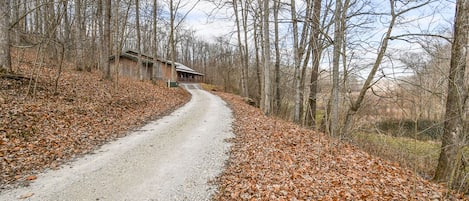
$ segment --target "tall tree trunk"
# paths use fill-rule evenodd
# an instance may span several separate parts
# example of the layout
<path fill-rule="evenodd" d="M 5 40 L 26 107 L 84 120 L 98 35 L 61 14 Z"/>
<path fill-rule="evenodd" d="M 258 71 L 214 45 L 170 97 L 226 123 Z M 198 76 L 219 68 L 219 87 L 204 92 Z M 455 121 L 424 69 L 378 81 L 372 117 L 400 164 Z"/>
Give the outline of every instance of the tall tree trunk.
<path fill-rule="evenodd" d="M 64 1 L 62 2 L 64 11 L 63 24 L 64 30 L 63 35 L 65 48 L 64 48 L 66 52 L 72 46 L 71 42 L 70 23 L 69 18 L 68 1 Z M 27 21 L 26 19 L 25 21 Z M 66 55 L 65 57 L 67 57 Z"/>
<path fill-rule="evenodd" d="M 294 89 L 295 93 L 294 98 L 294 107 L 293 120 L 295 123 L 299 123 L 300 119 L 300 65 L 300 56 L 298 44 L 299 44 L 298 33 L 298 20 L 296 14 L 296 6 L 295 0 L 291 0 L 291 14 L 293 30 L 293 41 L 294 63 Z"/>
<path fill-rule="evenodd" d="M 119 14 L 120 0 L 116 0 L 114 4 L 113 12 L 116 17 L 114 17 L 114 33 L 116 37 L 114 37 L 112 41 L 114 44 L 112 51 L 114 55 L 114 61 L 113 69 L 109 69 L 111 70 L 111 75 L 114 74 L 115 76 L 115 85 L 116 89 L 117 89 L 119 82 L 120 59 L 121 51 L 120 39 L 119 34 L 123 34 L 124 33 L 120 33 L 119 28 L 120 30 L 119 23 Z M 125 23 L 127 21 L 126 17 L 125 19 Z M 124 30 L 125 25 L 122 29 Z"/>
<path fill-rule="evenodd" d="M 313 31 L 311 28 L 311 20 L 305 20 L 304 19 L 301 38 L 299 54 L 301 63 L 302 63 L 301 68 L 300 80 L 299 91 L 300 102 L 299 109 L 300 119 L 299 123 L 303 125 L 305 124 L 305 117 L 306 113 L 305 108 L 305 95 L 307 91 L 306 80 L 306 75 L 307 69 L 311 55 L 311 50 L 312 46 L 310 44 L 311 38 Z M 309 19 L 309 16 L 312 16 L 313 6 L 313 1 L 306 1 L 306 15 L 308 19 Z"/>
<path fill-rule="evenodd" d="M 280 76 L 280 57 L 279 36 L 279 27 L 278 14 L 280 10 L 280 1 L 275 1 L 274 4 L 274 27 L 275 31 L 274 32 L 275 36 L 274 40 L 275 50 L 275 65 L 274 63 L 275 71 L 275 101 L 275 105 L 274 106 L 276 115 L 280 115 L 281 107 Z"/>
<path fill-rule="evenodd" d="M 333 78 L 332 79 L 333 84 L 332 87 L 332 95 L 331 97 L 332 101 L 330 129 L 330 134 L 333 136 L 338 136 L 339 134 L 338 116 L 339 104 L 339 74 L 340 56 L 342 46 L 343 34 L 341 26 L 342 1 L 343 0 L 336 0 L 336 5 L 334 17 L 334 24 L 335 22 L 334 31 L 333 57 L 332 66 L 333 66 L 332 73 Z"/>
<path fill-rule="evenodd" d="M 308 106 L 309 111 L 306 116 L 306 123 L 310 125 L 313 130 L 316 126 L 316 118 L 317 96 L 318 80 L 319 72 L 320 58 L 322 54 L 322 47 L 320 43 L 319 44 L 320 28 L 321 4 L 321 0 L 314 0 L 314 5 L 312 19 L 312 29 L 313 33 L 311 37 L 312 55 L 313 55 L 312 64 L 311 81 L 309 97 L 308 101 L 309 107 Z"/>
<path fill-rule="evenodd" d="M 170 50 L 171 70 L 170 81 L 175 81 L 175 77 L 174 74 L 176 73 L 175 70 L 176 66 L 175 61 L 176 60 L 175 55 L 175 48 L 176 44 L 175 39 L 175 18 L 176 12 L 173 4 L 173 0 L 170 0 L 170 36 L 169 40 Z"/>
<path fill-rule="evenodd" d="M 111 0 L 105 0 L 104 21 L 104 35 L 103 40 L 104 38 L 103 52 L 104 60 L 104 75 L 105 79 L 111 80 L 111 72 L 109 59 L 110 55 L 111 41 L 110 35 L 111 29 L 110 31 L 111 15 Z"/>
<path fill-rule="evenodd" d="M 255 57 L 256 71 L 258 83 L 258 94 L 260 98 L 259 103 L 260 109 L 264 108 L 265 101 L 263 100 L 265 99 L 264 92 L 264 87 L 263 72 L 263 68 L 261 65 L 261 60 L 262 56 L 260 54 L 260 50 L 264 48 L 262 44 L 263 36 L 258 32 L 262 32 L 262 9 L 259 9 L 258 13 L 254 18 L 254 26 L 253 33 L 254 37 L 255 53 Z M 259 0 L 258 2 L 260 6 L 262 2 Z"/>
<path fill-rule="evenodd" d="M 235 17 L 235 19 L 237 31 L 238 47 L 239 55 L 242 64 L 241 71 L 241 86 L 242 96 L 247 97 L 249 96 L 247 86 L 247 72 L 244 72 L 248 69 L 245 66 L 245 62 L 243 61 L 247 58 L 244 58 L 244 50 L 241 37 L 241 27 L 239 18 L 238 1 L 239 0 L 232 0 Z M 241 6 L 242 8 L 242 4 L 241 2 Z"/>
<path fill-rule="evenodd" d="M 31 18 L 26 15 L 23 19 L 23 23 L 22 23 L 23 25 L 22 26 L 23 30 L 25 33 L 28 32 L 28 19 L 29 19 Z M 22 13 L 26 13 L 28 9 L 28 6 L 27 1 L 23 1 L 22 6 L 23 4 L 23 8 Z"/>
<path fill-rule="evenodd" d="M 154 0 L 153 3 L 153 11 L 152 9 L 153 21 L 153 44 L 154 46 L 152 50 L 153 52 L 153 76 L 154 74 L 153 80 L 156 80 L 161 78 L 161 70 L 160 65 L 157 65 L 158 63 L 157 59 L 158 55 L 158 38 L 157 21 L 158 23 L 157 14 L 157 8 L 158 10 L 157 4 L 158 6 L 157 0 Z"/>
<path fill-rule="evenodd" d="M 302 67 L 301 68 L 300 88 L 300 121 L 301 125 L 305 125 L 306 111 L 304 107 L 305 103 L 305 95 L 307 91 L 306 80 L 306 75 L 307 69 L 311 55 L 311 51 L 312 47 L 311 45 L 308 45 L 306 51 L 305 49 L 306 52 Z M 311 36 L 313 34 L 310 34 L 310 38 Z"/>
<path fill-rule="evenodd" d="M 302 31 L 300 39 L 298 34 L 298 22 L 299 22 L 296 10 L 295 0 L 291 0 L 291 13 L 293 28 L 293 32 L 294 64 L 295 69 L 294 82 L 294 87 L 295 91 L 294 102 L 294 113 L 293 118 L 294 122 L 299 123 L 303 108 L 303 102 L 302 86 L 304 85 L 304 81 L 306 72 L 306 66 L 308 62 L 309 57 L 306 57 L 303 63 L 304 65 L 302 66 L 302 60 L 305 52 L 306 44 L 308 36 L 309 24 L 308 20 L 305 20 L 302 25 Z M 310 17 L 311 13 L 311 2 L 307 0 L 306 5 L 306 10 L 305 15 Z"/>
<path fill-rule="evenodd" d="M 139 0 L 135 0 L 136 8 L 136 23 L 137 41 L 137 51 L 138 55 L 137 60 L 137 65 L 139 77 L 140 80 L 144 80 L 144 73 L 146 73 L 143 69 L 141 51 L 142 51 L 141 44 L 141 35 L 139 10 Z"/>
<path fill-rule="evenodd" d="M 132 3 L 128 3 L 126 11 L 124 17 L 120 19 L 124 20 L 120 31 L 119 30 L 119 17 L 115 17 L 115 29 L 116 34 L 115 41 L 115 53 L 116 57 L 114 63 L 115 61 L 115 72 L 114 72 L 116 76 L 115 79 L 116 80 L 115 87 L 117 87 L 119 78 L 120 62 L 121 49 L 123 48 L 125 31 L 128 22 L 128 18 L 131 8 Z M 119 12 L 119 4 L 120 2 L 121 1 L 117 0 L 113 2 L 115 3 L 114 10 L 115 8 L 114 13 L 118 14 Z"/>
<path fill-rule="evenodd" d="M 57 38 L 57 31 L 58 23 L 56 17 L 54 5 L 55 5 L 53 0 L 48 0 L 49 1 L 45 2 L 46 5 L 44 11 L 44 18 L 45 24 L 44 22 L 46 36 L 50 39 L 47 40 L 51 41 L 51 40 L 55 41 Z M 45 51 L 49 52 L 49 58 L 51 58 L 55 61 L 58 62 L 58 57 L 57 53 L 56 48 L 54 44 L 50 44 L 50 42 L 48 42 L 45 47 Z"/>
<path fill-rule="evenodd" d="M 98 39 L 99 35 L 98 36 L 99 27 L 98 29 L 99 23 L 103 18 L 102 17 L 102 11 L 99 11 L 99 4 L 102 2 L 98 0 L 93 3 L 97 3 L 92 6 L 96 5 L 96 10 L 91 20 L 92 27 L 91 30 L 91 39 L 88 54 L 87 58 L 91 58 L 91 61 L 88 61 L 87 67 L 87 71 L 91 71 L 93 67 L 99 70 L 100 69 L 102 68 L 102 63 L 103 57 L 100 50 L 101 46 L 101 40 Z"/>
<path fill-rule="evenodd" d="M 35 8 L 34 17 L 34 32 L 37 33 L 42 33 L 41 30 L 42 24 L 40 16 L 41 16 L 41 9 L 40 4 L 41 4 L 40 0 L 36 0 L 34 5 L 36 9 Z"/>
<path fill-rule="evenodd" d="M 75 38 L 76 58 L 75 62 L 76 66 L 76 70 L 80 71 L 83 70 L 84 66 L 84 59 L 83 40 L 82 29 L 85 27 L 82 27 L 82 10 L 81 12 L 82 6 L 82 0 L 75 0 L 75 20 L 74 24 L 75 32 Z"/>
<path fill-rule="evenodd" d="M 241 6 L 241 10 L 243 22 L 244 36 L 244 66 L 242 66 L 246 69 L 244 70 L 245 76 L 244 74 L 245 79 L 246 91 L 247 96 L 249 96 L 249 61 L 248 34 L 248 13 L 247 15 L 248 9 L 248 4 L 247 0 L 244 1 L 244 6 L 245 7 Z M 239 1 L 242 2 L 242 0 Z"/>
<path fill-rule="evenodd" d="M 263 23 L 264 23 L 263 27 L 264 35 L 263 33 L 264 42 L 263 40 L 264 50 L 263 54 L 264 56 L 263 66 L 264 72 L 264 106 L 263 110 L 264 114 L 269 115 L 270 115 L 271 111 L 271 92 L 270 67 L 271 64 L 270 59 L 271 59 L 270 54 L 270 39 L 269 20 L 270 12 L 269 1 L 263 1 L 263 8 L 264 12 L 263 17 Z"/>
<path fill-rule="evenodd" d="M 98 70 L 102 70 L 104 73 L 104 68 L 103 68 L 105 61 L 105 59 L 109 59 L 110 58 L 105 58 L 103 54 L 104 41 L 103 39 L 104 31 L 103 22 L 105 17 L 104 14 L 103 4 L 103 0 L 97 0 L 96 3 L 97 5 L 96 14 L 97 34 L 98 36 L 97 47 L 98 45 L 97 49 L 99 57 Z"/>
<path fill-rule="evenodd" d="M 350 0 L 345 0 L 343 6 L 343 10 L 341 14 L 341 33 L 343 33 L 343 38 L 341 52 L 342 66 L 343 70 L 342 75 L 342 86 L 339 86 L 339 92 L 341 95 L 341 99 L 339 99 L 339 104 L 343 105 L 347 104 L 348 97 L 346 96 L 347 90 L 347 86 L 349 75 L 348 67 L 347 62 L 347 37 L 345 36 L 347 24 L 347 13 L 348 9 L 350 6 Z"/>
<path fill-rule="evenodd" d="M 264 95 L 264 83 L 262 77 L 262 71 L 260 63 L 261 63 L 260 54 L 259 42 L 258 33 L 258 29 L 256 26 L 253 31 L 254 32 L 254 36 L 255 56 L 255 61 L 256 73 L 258 85 L 258 89 L 257 93 L 260 98 L 259 102 L 260 107 L 263 108 L 264 100 L 263 93 Z"/>
<path fill-rule="evenodd" d="M 10 33 L 9 35 L 10 27 L 10 0 L 1 0 L 0 3 L 0 73 L 5 72 L 11 72 L 12 70 L 11 66 L 10 45 Z"/>
<path fill-rule="evenodd" d="M 14 43 L 19 44 L 20 42 L 20 29 L 21 31 L 24 24 L 18 21 L 22 21 L 22 19 L 20 19 L 20 13 L 21 13 L 20 9 L 21 5 L 22 5 L 21 0 L 17 0 L 16 2 L 16 6 L 14 3 L 11 7 L 13 13 L 13 17 L 11 15 L 10 17 L 11 19 L 12 17 L 14 21 L 18 22 L 18 25 L 15 26 L 17 27 L 11 27 L 14 29 L 12 30 L 14 33 L 14 40 L 13 38 Z M 2 15 L 1 17 L 3 17 Z"/>
<path fill-rule="evenodd" d="M 465 79 L 468 52 L 467 48 L 468 44 L 469 22 L 469 0 L 458 0 L 456 3 L 456 13 L 454 25 L 454 40 L 452 46 L 451 53 L 450 68 L 448 80 L 448 89 L 444 127 L 441 150 L 435 175 L 434 180 L 441 182 L 447 182 L 449 187 L 455 187 L 455 185 L 465 181 L 460 178 L 461 174 L 464 170 L 461 162 L 462 158 L 462 153 L 464 146 L 467 146 L 467 132 L 469 128 L 467 128 L 467 105 L 468 91 Z"/>

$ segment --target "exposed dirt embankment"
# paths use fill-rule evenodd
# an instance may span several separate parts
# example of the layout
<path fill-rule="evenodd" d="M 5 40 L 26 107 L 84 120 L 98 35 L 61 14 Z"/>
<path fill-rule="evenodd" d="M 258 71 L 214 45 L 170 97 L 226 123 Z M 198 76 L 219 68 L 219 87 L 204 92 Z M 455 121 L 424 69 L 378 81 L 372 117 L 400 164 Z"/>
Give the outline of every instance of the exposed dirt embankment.
<path fill-rule="evenodd" d="M 26 78 L 19 78 L 4 77 L 0 78 L 0 189 L 29 180 L 35 179 L 35 174 L 47 168 L 57 168 L 59 164 L 81 154 L 86 153 L 104 143 L 126 134 L 130 129 L 140 125 L 147 121 L 166 114 L 189 101 L 190 96 L 185 90 L 178 88 L 168 88 L 162 83 L 156 85 L 149 82 L 122 78 L 113 81 L 103 80 L 100 72 L 78 72 L 66 66 L 60 76 L 57 92 L 54 89 L 54 82 L 58 67 L 52 64 L 33 68 L 32 59 L 28 60 L 26 56 L 20 64 L 14 66 L 15 72 L 23 74 Z"/>

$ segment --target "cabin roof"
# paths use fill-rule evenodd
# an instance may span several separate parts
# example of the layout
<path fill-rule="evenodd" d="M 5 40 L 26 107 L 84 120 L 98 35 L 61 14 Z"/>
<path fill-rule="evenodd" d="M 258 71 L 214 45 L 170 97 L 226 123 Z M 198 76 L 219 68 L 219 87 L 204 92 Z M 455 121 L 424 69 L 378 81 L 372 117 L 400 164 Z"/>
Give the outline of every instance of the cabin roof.
<path fill-rule="evenodd" d="M 198 75 L 204 76 L 204 74 L 197 72 L 191 68 L 184 65 L 180 63 L 175 62 L 177 63 L 175 63 L 176 65 L 176 71 L 181 72 L 182 72 Z"/>
<path fill-rule="evenodd" d="M 204 74 L 196 71 L 191 68 L 180 63 L 175 62 L 176 70 L 178 72 L 183 72 L 197 75 L 204 76 Z M 138 61 L 138 52 L 131 50 L 126 50 L 122 52 L 120 56 L 132 60 L 136 62 Z M 141 54 L 142 58 L 142 62 L 147 65 L 149 64 L 153 64 L 154 60 L 153 57 L 143 54 Z M 160 62 L 165 64 L 172 65 L 170 61 L 158 58 L 156 60 Z M 114 60 L 115 59 L 115 55 L 110 56 L 110 60 Z"/>

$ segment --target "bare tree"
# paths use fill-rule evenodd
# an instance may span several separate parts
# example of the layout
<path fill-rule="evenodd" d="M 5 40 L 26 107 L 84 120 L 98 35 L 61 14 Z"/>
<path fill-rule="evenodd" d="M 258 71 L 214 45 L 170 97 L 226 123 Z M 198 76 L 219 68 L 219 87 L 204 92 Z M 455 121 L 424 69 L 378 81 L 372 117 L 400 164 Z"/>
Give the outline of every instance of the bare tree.
<path fill-rule="evenodd" d="M 303 113 L 304 107 L 304 92 L 306 76 L 306 69 L 309 62 L 310 56 L 310 51 L 305 51 L 309 47 L 307 42 L 309 41 L 311 26 L 310 27 L 311 21 L 308 17 L 312 15 L 312 1 L 307 1 L 305 6 L 306 8 L 303 19 L 300 19 L 297 14 L 296 8 L 296 4 L 295 0 L 291 0 L 291 13 L 293 28 L 293 32 L 294 65 L 295 69 L 294 78 L 294 87 L 295 91 L 294 100 L 294 107 L 293 118 L 294 122 L 301 123 L 301 117 Z M 298 23 L 302 21 L 302 29 L 301 34 L 302 35 L 298 36 Z"/>
<path fill-rule="evenodd" d="M 64 1 L 62 2 L 63 6 L 63 10 L 64 14 L 63 21 L 63 38 L 65 45 L 65 51 L 68 51 L 72 44 L 71 42 L 72 42 L 70 38 L 71 38 L 71 33 L 70 28 L 71 30 L 69 16 L 68 1 Z M 25 30 L 27 26 L 27 21 L 25 18 L 24 22 Z M 25 6 L 26 7 L 26 3 Z M 26 10 L 26 8 L 24 9 Z"/>
<path fill-rule="evenodd" d="M 175 48 L 176 44 L 175 37 L 175 33 L 174 33 L 176 28 L 175 25 L 175 19 L 177 11 L 177 6 L 176 9 L 173 3 L 173 0 L 170 0 L 169 4 L 170 12 L 170 34 L 169 38 L 170 54 L 171 65 L 175 66 L 176 55 Z M 171 77 L 170 81 L 174 81 L 175 77 L 174 76 L 175 72 L 174 71 L 174 67 L 172 67 L 171 70 Z"/>
<path fill-rule="evenodd" d="M 0 2 L 0 17 L 1 15 L 0 22 L 0 73 L 3 72 L 10 72 L 12 71 L 11 67 L 10 46 L 10 33 L 9 35 L 10 29 L 10 0 L 3 0 L 1 1 Z"/>
<path fill-rule="evenodd" d="M 258 0 L 259 6 L 252 11 L 253 17 L 253 37 L 254 41 L 255 57 L 255 64 L 256 74 L 258 85 L 258 94 L 260 98 L 259 102 L 260 108 L 264 108 L 265 100 L 264 92 L 265 90 L 264 82 L 262 74 L 263 68 L 261 65 L 261 59 L 260 50 L 263 49 L 262 41 L 263 39 L 263 34 L 258 33 L 262 31 L 262 18 L 263 18 L 261 6 L 262 1 Z"/>
<path fill-rule="evenodd" d="M 157 31 L 158 21 L 158 17 L 157 13 L 158 9 L 158 1 L 156 0 L 154 0 L 153 3 L 152 15 L 153 19 L 152 18 L 153 26 L 153 31 L 152 29 L 153 35 L 153 60 L 154 58 L 153 67 L 153 79 L 155 80 L 161 78 L 161 70 L 159 65 L 157 65 L 158 49 L 158 35 Z"/>
<path fill-rule="evenodd" d="M 144 79 L 143 75 L 144 75 L 142 62 L 142 58 L 141 37 L 140 16 L 139 5 L 139 0 L 135 0 L 135 6 L 136 18 L 135 20 L 136 24 L 137 42 L 137 54 L 138 52 L 137 61 L 137 65 L 139 77 L 140 81 Z"/>
<path fill-rule="evenodd" d="M 294 81 L 295 94 L 294 101 L 294 110 L 293 121 L 297 123 L 299 123 L 300 119 L 300 103 L 301 105 L 300 94 L 300 61 L 301 57 L 300 55 L 298 33 L 298 21 L 296 11 L 296 4 L 295 0 L 291 0 L 291 14 L 293 29 L 293 40 L 294 62 L 294 66 L 295 70 Z"/>
<path fill-rule="evenodd" d="M 312 60 L 311 83 L 309 96 L 308 100 L 309 110 L 309 114 L 307 111 L 306 119 L 306 123 L 311 125 L 312 128 L 315 128 L 316 124 L 316 117 L 317 97 L 317 93 L 319 72 L 320 58 L 322 54 L 322 46 L 319 41 L 320 39 L 320 30 L 321 4 L 321 0 L 315 0 L 313 3 L 312 28 L 313 32 L 311 38 L 312 53 L 313 57 Z"/>
<path fill-rule="evenodd" d="M 243 55 L 244 59 L 243 64 L 244 72 L 243 70 L 244 76 L 243 74 L 245 84 L 246 96 L 249 96 L 249 69 L 249 50 L 248 33 L 249 29 L 248 24 L 248 1 L 250 0 L 244 0 L 244 4 L 242 0 L 240 0 L 241 4 L 241 13 L 242 21 L 244 32 L 244 48 Z"/>
<path fill-rule="evenodd" d="M 336 3 L 334 17 L 334 41 L 333 46 L 332 77 L 333 75 L 332 82 L 332 97 L 330 130 L 331 136 L 339 136 L 338 126 L 339 127 L 338 115 L 339 105 L 339 69 L 341 53 L 342 44 L 344 33 L 342 27 L 342 23 L 341 19 L 342 13 L 342 0 L 336 0 Z"/>
<path fill-rule="evenodd" d="M 441 182 L 447 182 L 449 187 L 458 187 L 455 185 L 463 185 L 466 181 L 464 173 L 463 152 L 463 148 L 467 146 L 467 140 L 469 128 L 467 126 L 467 100 L 469 96 L 467 84 L 465 78 L 468 53 L 469 11 L 469 1 L 465 0 L 458 0 L 456 3 L 456 13 L 454 25 L 454 40 L 452 44 L 450 66 L 448 81 L 448 91 L 446 105 L 446 112 L 444 122 L 444 130 L 442 140 L 442 145 L 434 180 Z"/>
<path fill-rule="evenodd" d="M 279 42 L 280 44 L 279 36 L 280 38 L 279 27 L 279 15 L 281 2 L 279 1 L 275 1 L 274 4 L 274 35 L 275 59 L 275 65 L 274 63 L 275 73 L 275 92 L 274 90 L 275 98 L 275 103 L 274 107 L 276 108 L 275 111 L 276 115 L 280 114 L 281 105 L 280 78 L 280 64 L 281 60 L 280 55 L 280 49 Z"/>
<path fill-rule="evenodd" d="M 85 27 L 83 26 L 84 22 L 83 20 L 84 16 L 82 10 L 82 0 L 75 0 L 75 23 L 74 21 L 75 35 L 76 57 L 76 69 L 80 71 L 84 69 L 84 45 L 83 40 L 85 36 L 84 35 L 84 29 Z"/>
<path fill-rule="evenodd" d="M 247 73 L 248 67 L 246 66 L 248 62 L 245 62 L 245 60 L 249 59 L 243 56 L 248 54 L 244 54 L 244 50 L 241 37 L 241 28 L 239 16 L 238 0 L 234 0 L 232 2 L 233 4 L 233 8 L 235 16 L 236 27 L 237 31 L 238 47 L 240 58 L 242 64 L 241 71 L 241 83 L 242 95 L 246 97 L 248 97 L 249 96 L 247 82 Z M 241 9 L 243 9 L 242 6 L 242 0 L 240 1 L 241 5 Z"/>
<path fill-rule="evenodd" d="M 356 99 L 351 101 L 351 105 L 347 111 L 342 131 L 341 132 L 345 134 L 349 132 L 352 122 L 352 118 L 357 112 L 360 109 L 366 94 L 372 86 L 374 82 L 375 76 L 382 62 L 388 47 L 389 40 L 392 38 L 391 34 L 398 18 L 408 12 L 424 6 L 433 1 L 429 0 L 426 0 L 422 2 L 414 2 L 402 4 L 403 6 L 399 8 L 396 8 L 397 1 L 393 0 L 389 0 L 390 12 L 390 16 L 391 18 L 386 31 L 380 43 L 380 46 L 376 58 L 368 75 L 367 78 L 362 86 L 360 91 Z"/>
<path fill-rule="evenodd" d="M 104 39 L 103 46 L 102 50 L 103 48 L 104 65 L 104 72 L 105 79 L 111 79 L 111 72 L 109 60 L 111 43 L 110 35 L 111 31 L 110 29 L 111 17 L 111 0 L 105 0 L 104 19 L 104 34 L 103 41 Z M 118 56 L 117 54 L 116 57 Z"/>
<path fill-rule="evenodd" d="M 263 51 L 264 49 L 263 56 L 263 73 L 264 73 L 263 77 L 264 83 L 264 95 L 263 93 L 264 100 L 264 104 L 262 109 L 263 111 L 266 115 L 270 115 L 271 111 L 271 88 L 270 71 L 271 65 L 270 58 L 271 60 L 270 51 L 270 39 L 269 20 L 270 12 L 269 1 L 263 1 L 263 39 L 264 37 L 263 44 Z"/>

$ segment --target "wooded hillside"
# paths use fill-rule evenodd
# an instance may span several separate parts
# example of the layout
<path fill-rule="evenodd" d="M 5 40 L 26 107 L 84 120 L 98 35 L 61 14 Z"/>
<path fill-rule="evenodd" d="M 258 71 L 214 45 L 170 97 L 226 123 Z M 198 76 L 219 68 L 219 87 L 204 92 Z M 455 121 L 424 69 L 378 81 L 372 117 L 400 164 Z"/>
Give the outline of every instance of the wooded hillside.
<path fill-rule="evenodd" d="M 154 84 L 148 81 L 143 82 L 121 77 L 118 83 L 102 79 L 102 73 L 95 71 L 90 72 L 73 70 L 73 65 L 66 64 L 60 77 L 58 91 L 54 90 L 57 72 L 56 63 L 46 63 L 41 67 L 32 67 L 33 59 L 36 52 L 18 52 L 14 50 L 13 55 L 13 61 L 17 61 L 19 57 L 23 57 L 18 65 L 12 65 L 16 72 L 24 76 L 12 77 L 0 76 L 0 175 L 0 189 L 8 187 L 16 181 L 20 182 L 27 180 L 35 179 L 35 174 L 48 168 L 54 169 L 64 162 L 95 149 L 100 145 L 116 138 L 127 134 L 131 129 L 136 128 L 146 122 L 166 114 L 188 101 L 191 97 L 185 90 L 178 88 L 168 88 L 165 83 Z M 32 72 L 36 72 L 32 78 Z"/>
<path fill-rule="evenodd" d="M 233 143 L 230 158 L 227 164 L 227 168 L 219 178 L 220 186 L 216 198 L 220 200 L 452 200 L 465 199 L 460 195 L 448 194 L 445 186 L 427 181 L 410 169 L 401 167 L 397 164 L 369 154 L 350 144 L 310 130 L 280 119 L 265 116 L 262 111 L 245 103 L 241 97 L 225 93 L 215 93 L 228 102 L 234 113 L 235 120 L 234 125 L 235 138 L 230 142 Z"/>

